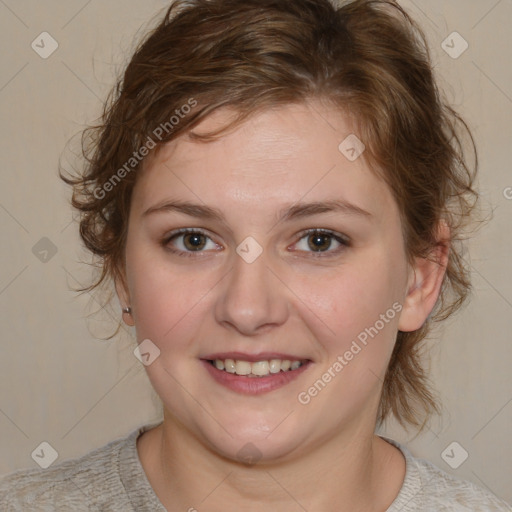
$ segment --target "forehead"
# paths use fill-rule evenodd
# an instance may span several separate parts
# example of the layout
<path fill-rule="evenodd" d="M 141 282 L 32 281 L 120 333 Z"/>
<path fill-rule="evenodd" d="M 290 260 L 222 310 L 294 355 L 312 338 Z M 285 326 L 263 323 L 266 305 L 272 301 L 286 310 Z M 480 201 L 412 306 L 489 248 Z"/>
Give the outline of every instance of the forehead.
<path fill-rule="evenodd" d="M 224 209 L 242 208 L 244 212 L 251 212 L 260 216 L 275 210 L 281 205 L 302 201 L 309 202 L 333 199 L 341 199 L 354 203 L 378 217 L 388 211 L 396 212 L 396 205 L 387 186 L 368 166 L 363 156 L 353 159 L 354 152 L 348 152 L 356 141 L 349 118 L 342 112 L 319 102 L 310 102 L 304 104 L 283 106 L 259 112 L 212 142 L 203 142 L 192 139 L 186 134 L 168 143 L 147 161 L 135 187 L 133 200 L 135 208 L 144 209 L 169 197 L 178 197 Z M 202 134 L 225 126 L 235 113 L 227 110 L 219 110 L 207 118 L 194 129 L 195 133 Z"/>

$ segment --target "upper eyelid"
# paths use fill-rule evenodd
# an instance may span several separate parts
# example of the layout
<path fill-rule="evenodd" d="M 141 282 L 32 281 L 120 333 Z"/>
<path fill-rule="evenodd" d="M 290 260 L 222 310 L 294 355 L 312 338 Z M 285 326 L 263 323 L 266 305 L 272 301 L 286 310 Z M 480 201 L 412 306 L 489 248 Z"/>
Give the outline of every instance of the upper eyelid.
<path fill-rule="evenodd" d="M 325 228 L 308 228 L 297 233 L 297 236 L 301 236 L 299 237 L 302 238 L 307 235 L 313 233 L 319 233 L 333 236 L 333 238 L 339 237 L 347 243 L 351 240 L 348 236 L 342 233 L 339 233 L 333 230 Z"/>
<path fill-rule="evenodd" d="M 194 233 L 198 233 L 208 237 L 213 241 L 213 237 L 209 231 L 202 228 L 180 228 L 182 229 L 175 230 L 171 232 L 164 236 L 164 240 L 170 240 L 176 237 L 182 236 L 188 234 Z"/>
<path fill-rule="evenodd" d="M 201 228 L 182 228 L 171 232 L 163 237 L 164 242 L 168 243 L 175 238 L 189 234 L 194 233 L 198 233 L 204 235 L 215 243 L 216 243 L 208 231 Z"/>

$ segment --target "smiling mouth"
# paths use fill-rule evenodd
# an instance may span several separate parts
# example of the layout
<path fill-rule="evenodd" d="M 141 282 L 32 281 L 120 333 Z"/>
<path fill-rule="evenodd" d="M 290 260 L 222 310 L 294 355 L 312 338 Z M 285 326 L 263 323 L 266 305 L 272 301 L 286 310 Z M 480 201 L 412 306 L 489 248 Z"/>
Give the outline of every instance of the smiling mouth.
<path fill-rule="evenodd" d="M 293 372 L 310 361 L 308 360 L 287 360 L 275 359 L 252 362 L 240 360 L 228 359 L 217 359 L 213 360 L 207 360 L 210 364 L 219 370 L 240 376 L 250 377 L 266 377 L 287 372 Z"/>

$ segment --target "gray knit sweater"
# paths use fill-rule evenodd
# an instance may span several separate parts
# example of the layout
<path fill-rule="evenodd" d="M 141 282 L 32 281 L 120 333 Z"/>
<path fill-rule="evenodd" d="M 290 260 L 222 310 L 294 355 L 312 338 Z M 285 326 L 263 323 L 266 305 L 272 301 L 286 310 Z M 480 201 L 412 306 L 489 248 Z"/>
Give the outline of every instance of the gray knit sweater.
<path fill-rule="evenodd" d="M 117 439 L 79 458 L 67 460 L 44 469 L 20 470 L 5 477 L 0 481 L 0 512 L 29 511 L 53 511 L 166 512 L 147 479 L 136 450 L 136 440 L 140 434 L 157 425 L 152 424 L 140 427 L 124 438 Z M 457 479 L 425 460 L 413 457 L 406 447 L 390 439 L 382 437 L 401 450 L 406 459 L 406 474 L 401 490 L 387 512 L 506 512 L 512 512 L 512 507 L 500 499 L 469 482 Z"/>

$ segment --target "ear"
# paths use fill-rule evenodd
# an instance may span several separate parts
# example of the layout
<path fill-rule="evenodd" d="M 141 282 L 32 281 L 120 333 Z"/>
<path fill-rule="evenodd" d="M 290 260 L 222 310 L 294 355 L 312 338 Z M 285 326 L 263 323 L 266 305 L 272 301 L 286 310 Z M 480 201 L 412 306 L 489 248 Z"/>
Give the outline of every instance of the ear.
<path fill-rule="evenodd" d="M 121 308 L 123 309 L 127 307 L 130 307 L 131 303 L 127 285 L 126 284 L 126 279 L 123 273 L 115 278 L 115 286 L 116 292 L 120 302 Z M 123 311 L 123 321 L 128 325 L 132 327 L 135 325 L 132 314 Z"/>
<path fill-rule="evenodd" d="M 407 293 L 404 302 L 398 326 L 399 330 L 405 332 L 414 331 L 422 327 L 434 307 L 439 296 L 448 261 L 450 246 L 450 230 L 446 223 L 442 220 L 439 225 L 437 238 L 438 244 L 426 258 L 415 258 L 414 266 L 410 269 Z"/>

